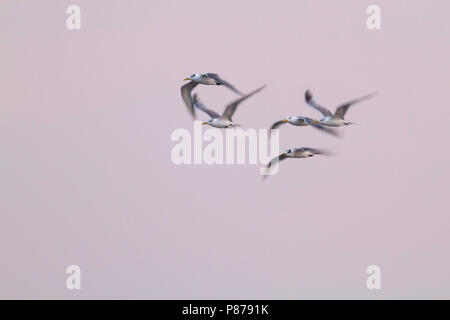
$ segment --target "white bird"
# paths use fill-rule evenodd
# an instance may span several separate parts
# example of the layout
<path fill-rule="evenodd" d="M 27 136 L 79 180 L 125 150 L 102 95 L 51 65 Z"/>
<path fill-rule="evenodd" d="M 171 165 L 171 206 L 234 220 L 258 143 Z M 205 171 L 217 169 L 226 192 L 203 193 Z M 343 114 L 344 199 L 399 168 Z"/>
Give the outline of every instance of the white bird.
<path fill-rule="evenodd" d="M 305 93 L 305 100 L 308 105 L 322 113 L 323 118 L 312 123 L 316 124 L 315 123 L 328 126 L 337 127 L 352 124 L 354 124 L 345 120 L 344 117 L 350 106 L 361 101 L 366 100 L 370 98 L 376 94 L 374 93 L 370 94 L 348 102 L 341 105 L 337 107 L 334 114 L 329 110 L 317 104 L 313 99 L 312 95 L 308 89 Z"/>
<path fill-rule="evenodd" d="M 287 150 L 271 160 L 266 166 L 267 170 L 269 170 L 271 166 L 275 163 L 288 158 L 308 158 L 312 157 L 317 154 L 326 155 L 330 155 L 327 151 L 316 149 L 303 147 L 301 148 L 292 148 Z M 263 180 L 265 180 L 269 175 L 265 174 L 267 175 L 263 175 Z"/>
<path fill-rule="evenodd" d="M 279 161 L 283 160 L 287 158 L 307 158 L 312 157 L 317 154 L 329 155 L 329 153 L 323 150 L 316 149 L 303 147 L 301 148 L 292 148 L 287 150 L 279 155 L 279 156 L 272 159 L 267 166 L 269 168 L 272 164 L 275 161 Z"/>
<path fill-rule="evenodd" d="M 300 148 L 293 148 L 289 149 L 282 153 L 278 156 L 274 158 L 268 163 L 266 167 L 270 168 L 275 161 L 280 161 L 289 158 L 307 158 L 312 157 L 317 154 L 327 155 L 331 155 L 327 152 L 328 151 L 311 148 L 304 147 Z"/>
<path fill-rule="evenodd" d="M 193 103 L 195 107 L 203 111 L 209 115 L 211 119 L 205 122 L 202 122 L 203 125 L 210 125 L 217 128 L 228 128 L 232 127 L 239 126 L 239 124 L 233 122 L 232 117 L 236 110 L 238 105 L 248 98 L 252 96 L 260 91 L 266 87 L 266 85 L 263 86 L 236 100 L 227 105 L 222 115 L 221 115 L 214 111 L 204 106 L 200 101 L 197 94 L 194 94 Z"/>
<path fill-rule="evenodd" d="M 242 96 L 242 93 L 239 91 L 232 85 L 228 82 L 220 78 L 218 74 L 212 73 L 208 73 L 204 74 L 193 74 L 183 80 L 192 80 L 181 87 L 181 95 L 184 102 L 190 113 L 194 119 L 196 118 L 195 109 L 193 103 L 192 95 L 192 91 L 196 86 L 200 84 L 209 85 L 223 85 L 227 87 L 238 94 Z"/>
<path fill-rule="evenodd" d="M 332 128 L 328 128 L 322 125 L 316 120 L 307 117 L 297 116 L 290 116 L 286 118 L 276 122 L 272 125 L 269 132 L 271 132 L 271 130 L 275 129 L 282 125 L 286 123 L 288 123 L 295 126 L 311 126 L 326 133 L 336 136 L 338 136 L 338 132 Z"/>

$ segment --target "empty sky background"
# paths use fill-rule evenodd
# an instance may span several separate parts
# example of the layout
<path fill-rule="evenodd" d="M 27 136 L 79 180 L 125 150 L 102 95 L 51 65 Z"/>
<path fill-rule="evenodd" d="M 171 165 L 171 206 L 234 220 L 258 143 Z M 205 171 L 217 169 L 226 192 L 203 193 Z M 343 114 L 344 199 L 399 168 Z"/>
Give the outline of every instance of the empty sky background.
<path fill-rule="evenodd" d="M 206 1 L 7 1 L 0 2 L 0 253 L 0 298 L 95 298 L 179 299 L 432 298 L 450 298 L 449 140 L 450 6 L 449 0 L 421 1 Z M 214 71 L 246 93 L 266 83 L 269 87 L 240 106 L 234 118 L 246 128 L 268 128 L 272 122 L 289 115 L 320 116 L 303 102 L 303 92 L 310 88 L 318 102 L 333 109 L 340 103 L 377 90 L 378 97 L 350 108 L 346 118 L 358 125 L 342 128 L 343 139 L 336 139 L 310 128 L 287 126 L 280 129 L 281 149 L 305 146 L 330 149 L 335 156 L 284 160 L 278 174 L 262 182 L 257 165 L 172 165 L 170 133 L 177 128 L 193 129 L 193 124 L 181 100 L 179 89 L 188 74 Z M 196 89 L 205 104 L 219 111 L 237 95 L 223 87 L 201 86 Z M 371 291 L 366 288 L 366 267 L 374 263 L 382 267 L 382 291 Z M 81 6 L 82 24 L 80 31 L 67 31 L 65 10 L 70 3 Z M 373 32 L 366 28 L 366 8 L 373 3 L 381 6 L 382 30 Z M 71 291 L 66 288 L 66 268 L 73 263 L 82 269 L 82 289 Z"/>

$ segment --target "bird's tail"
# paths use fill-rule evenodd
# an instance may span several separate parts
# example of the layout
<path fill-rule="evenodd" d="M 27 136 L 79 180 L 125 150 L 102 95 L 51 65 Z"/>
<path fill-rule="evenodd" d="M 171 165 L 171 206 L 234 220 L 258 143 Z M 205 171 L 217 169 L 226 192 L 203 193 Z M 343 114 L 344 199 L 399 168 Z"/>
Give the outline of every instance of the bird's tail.
<path fill-rule="evenodd" d="M 313 149 L 314 154 L 318 154 L 326 156 L 331 156 L 333 155 L 329 150 L 325 149 Z"/>

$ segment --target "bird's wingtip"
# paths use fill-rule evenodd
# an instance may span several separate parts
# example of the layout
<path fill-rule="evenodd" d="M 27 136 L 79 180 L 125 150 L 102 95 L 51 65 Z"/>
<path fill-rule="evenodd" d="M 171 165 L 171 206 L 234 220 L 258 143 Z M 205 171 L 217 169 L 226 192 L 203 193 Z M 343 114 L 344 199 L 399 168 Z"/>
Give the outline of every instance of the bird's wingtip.
<path fill-rule="evenodd" d="M 312 99 L 312 95 L 309 89 L 306 90 L 304 96 L 305 94 L 305 99 L 307 102 L 311 100 Z"/>
<path fill-rule="evenodd" d="M 326 149 L 320 149 L 319 151 L 318 149 L 318 154 L 325 156 L 332 156 L 333 154 L 333 153 Z"/>

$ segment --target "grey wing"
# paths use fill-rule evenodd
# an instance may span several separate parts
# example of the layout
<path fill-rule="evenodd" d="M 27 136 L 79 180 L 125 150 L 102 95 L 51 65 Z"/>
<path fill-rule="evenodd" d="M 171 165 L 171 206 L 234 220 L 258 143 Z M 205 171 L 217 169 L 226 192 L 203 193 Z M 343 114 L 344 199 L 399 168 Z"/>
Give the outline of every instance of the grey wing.
<path fill-rule="evenodd" d="M 335 116 L 339 118 L 343 118 L 348 110 L 350 106 L 354 104 L 368 99 L 374 96 L 376 94 L 374 93 L 367 95 L 353 100 L 348 102 L 341 105 L 336 108 Z"/>
<path fill-rule="evenodd" d="M 219 114 L 213 110 L 207 108 L 201 103 L 197 94 L 194 94 L 193 97 L 193 103 L 195 107 L 201 110 L 206 113 L 212 118 L 219 118 L 220 116 L 220 114 Z"/>
<path fill-rule="evenodd" d="M 192 97 L 191 93 L 194 88 L 199 84 L 196 82 L 191 81 L 181 87 L 181 96 L 186 106 L 194 119 L 196 118 L 194 106 Z"/>
<path fill-rule="evenodd" d="M 318 123 L 313 123 L 316 121 L 310 118 L 304 118 L 307 123 L 314 128 L 334 136 L 340 136 L 338 131 L 334 129 L 324 126 Z"/>
<path fill-rule="evenodd" d="M 236 93 L 242 96 L 243 94 L 232 85 L 228 82 L 222 79 L 218 74 L 212 73 L 207 73 L 206 75 L 209 77 L 213 78 L 218 83 L 227 87 Z"/>
<path fill-rule="evenodd" d="M 317 110 L 325 117 L 329 117 L 332 116 L 332 112 L 327 109 L 326 108 L 319 105 L 314 101 L 311 93 L 308 89 L 305 93 L 305 100 L 308 105 Z"/>
<path fill-rule="evenodd" d="M 221 117 L 223 119 L 230 120 L 231 122 L 231 118 L 235 112 L 238 105 L 248 98 L 252 96 L 260 91 L 266 87 L 266 85 L 263 86 L 236 100 L 227 105 Z"/>
<path fill-rule="evenodd" d="M 285 121 L 281 120 L 279 121 L 278 121 L 272 124 L 271 128 L 269 129 L 271 130 L 275 129 L 282 125 L 286 123 Z"/>
<path fill-rule="evenodd" d="M 286 153 L 283 153 L 278 156 L 274 158 L 268 163 L 266 167 L 269 168 L 270 168 L 275 161 L 280 161 L 286 159 L 288 157 Z"/>

